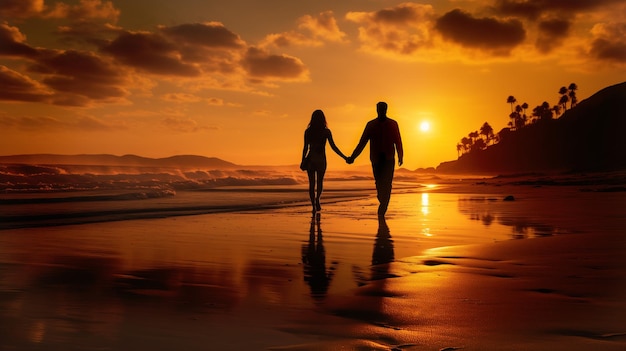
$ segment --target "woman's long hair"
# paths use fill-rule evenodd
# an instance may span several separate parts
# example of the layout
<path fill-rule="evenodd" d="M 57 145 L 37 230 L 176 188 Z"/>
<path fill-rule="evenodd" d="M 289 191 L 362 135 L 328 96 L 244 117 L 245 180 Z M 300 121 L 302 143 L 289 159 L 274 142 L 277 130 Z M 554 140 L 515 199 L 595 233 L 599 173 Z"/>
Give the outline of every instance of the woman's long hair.
<path fill-rule="evenodd" d="M 312 114 L 310 122 L 307 128 L 311 130 L 311 131 L 320 132 L 327 128 L 327 122 L 324 114 L 322 110 L 315 110 Z"/>

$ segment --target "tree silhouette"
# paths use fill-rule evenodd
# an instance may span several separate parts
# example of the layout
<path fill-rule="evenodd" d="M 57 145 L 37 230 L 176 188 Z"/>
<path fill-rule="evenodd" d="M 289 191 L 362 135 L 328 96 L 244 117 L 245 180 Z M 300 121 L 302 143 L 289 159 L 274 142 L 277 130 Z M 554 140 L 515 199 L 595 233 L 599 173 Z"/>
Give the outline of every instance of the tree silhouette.
<path fill-rule="evenodd" d="M 568 87 L 568 95 L 570 102 L 570 108 L 573 108 L 577 103 L 576 91 L 578 88 L 576 84 L 575 83 L 571 83 Z"/>
<path fill-rule="evenodd" d="M 517 111 L 513 111 L 509 116 L 510 120 L 508 124 L 512 129 L 517 129 L 518 124 L 518 120 L 520 119 L 519 113 Z"/>
<path fill-rule="evenodd" d="M 567 110 L 567 103 L 569 100 L 569 95 L 568 97 L 569 89 L 564 86 L 559 89 L 559 93 L 561 96 L 559 100 L 559 104 L 560 106 L 561 104 L 563 113 Z"/>
<path fill-rule="evenodd" d="M 575 83 L 571 83 L 568 87 L 563 86 L 559 90 L 560 98 L 558 104 L 551 107 L 549 103 L 545 101 L 533 109 L 530 116 L 526 114 L 529 106 L 526 102 L 520 105 L 514 105 L 518 100 L 513 96 L 508 96 L 507 101 L 511 107 L 511 112 L 509 116 L 508 128 L 504 128 L 495 135 L 493 129 L 486 121 L 478 131 L 471 132 L 456 145 L 457 153 L 459 158 L 464 154 L 477 150 L 481 150 L 498 143 L 502 140 L 506 138 L 509 133 L 513 133 L 518 130 L 532 123 L 548 121 L 561 115 L 567 108 L 567 103 L 570 102 L 570 109 L 577 105 L 576 91 L 578 88 Z"/>
<path fill-rule="evenodd" d="M 513 112 L 513 104 L 517 102 L 516 98 L 513 96 L 508 96 L 507 101 L 511 106 L 511 112 Z"/>
<path fill-rule="evenodd" d="M 488 144 L 489 146 L 490 141 L 492 141 L 494 136 L 493 128 L 490 126 L 488 122 L 486 122 L 481 126 L 480 130 L 480 134 L 483 135 L 487 146 Z"/>
<path fill-rule="evenodd" d="M 540 105 L 536 106 L 533 110 L 533 116 L 537 117 L 538 120 L 543 121 L 552 119 L 553 115 L 553 111 L 549 104 L 550 103 L 544 102 Z"/>

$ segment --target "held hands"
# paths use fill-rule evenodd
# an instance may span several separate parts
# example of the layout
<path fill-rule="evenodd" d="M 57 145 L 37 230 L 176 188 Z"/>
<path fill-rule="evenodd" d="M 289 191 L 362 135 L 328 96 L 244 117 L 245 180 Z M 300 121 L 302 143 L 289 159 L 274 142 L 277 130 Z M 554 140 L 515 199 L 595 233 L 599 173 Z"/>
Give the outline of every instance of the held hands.
<path fill-rule="evenodd" d="M 347 164 L 353 164 L 355 159 L 353 156 L 350 156 L 345 158 Z"/>

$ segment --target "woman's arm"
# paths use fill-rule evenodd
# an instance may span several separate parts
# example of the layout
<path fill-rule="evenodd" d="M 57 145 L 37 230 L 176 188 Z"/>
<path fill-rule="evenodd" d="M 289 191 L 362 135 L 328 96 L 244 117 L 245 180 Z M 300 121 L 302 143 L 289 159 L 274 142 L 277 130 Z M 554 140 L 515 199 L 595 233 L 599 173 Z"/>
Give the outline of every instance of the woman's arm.
<path fill-rule="evenodd" d="M 347 155 L 346 157 L 339 149 L 336 145 L 333 139 L 331 131 L 329 129 L 328 134 L 328 136 L 327 137 L 332 150 L 345 160 L 347 159 Z"/>
<path fill-rule="evenodd" d="M 309 147 L 309 145 L 306 131 L 305 130 L 304 137 L 304 144 L 303 148 L 302 153 L 300 168 L 303 170 L 305 169 L 304 165 L 304 161 L 308 151 Z"/>

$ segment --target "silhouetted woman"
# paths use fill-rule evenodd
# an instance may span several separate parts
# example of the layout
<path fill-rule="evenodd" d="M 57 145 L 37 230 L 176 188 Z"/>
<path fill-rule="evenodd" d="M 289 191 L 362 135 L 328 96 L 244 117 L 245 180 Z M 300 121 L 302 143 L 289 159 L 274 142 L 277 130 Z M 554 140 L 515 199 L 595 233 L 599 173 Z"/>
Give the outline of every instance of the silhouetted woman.
<path fill-rule="evenodd" d="M 333 151 L 346 160 L 347 158 L 338 148 L 334 142 L 330 129 L 328 129 L 326 119 L 322 110 L 315 110 L 312 114 L 310 122 L 304 134 L 304 145 L 302 153 L 302 160 L 300 168 L 307 171 L 309 182 L 309 194 L 314 213 L 321 210 L 320 200 L 323 189 L 323 180 L 327 165 L 325 150 L 327 139 Z"/>

